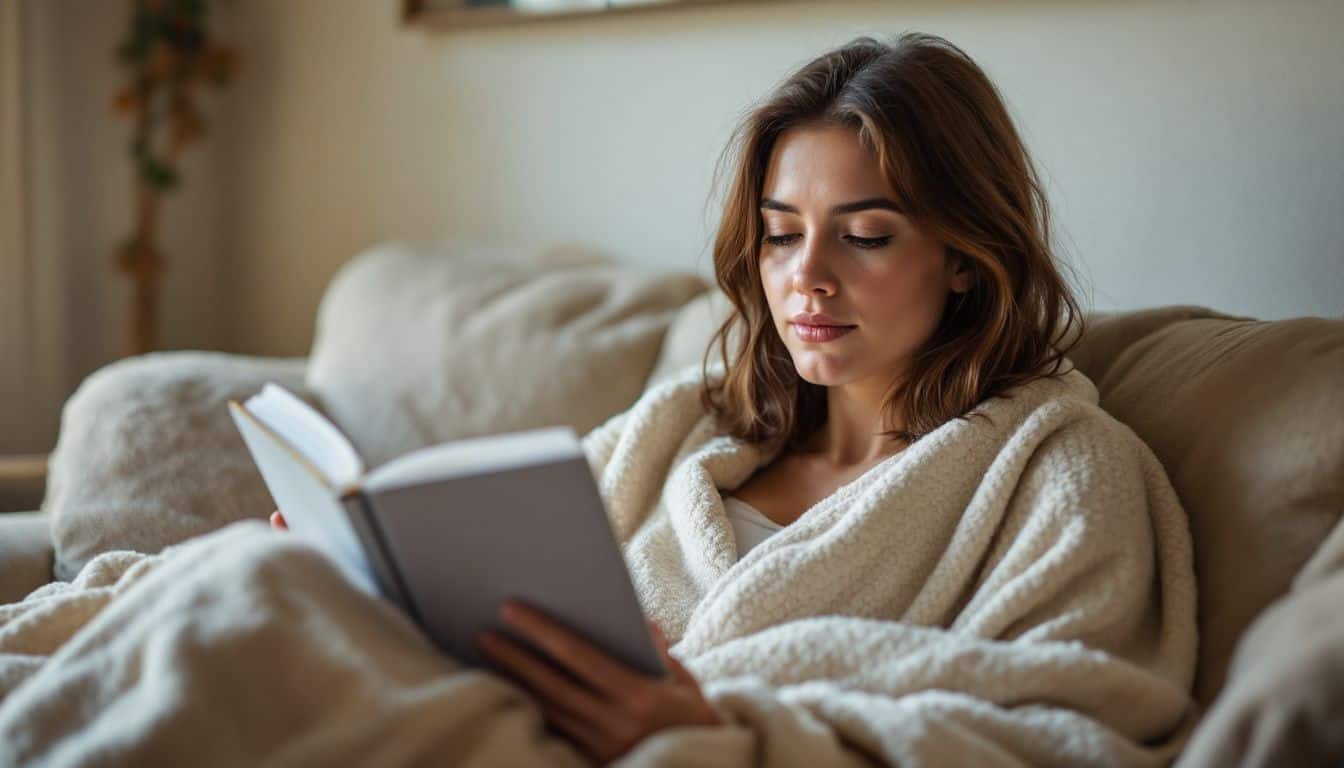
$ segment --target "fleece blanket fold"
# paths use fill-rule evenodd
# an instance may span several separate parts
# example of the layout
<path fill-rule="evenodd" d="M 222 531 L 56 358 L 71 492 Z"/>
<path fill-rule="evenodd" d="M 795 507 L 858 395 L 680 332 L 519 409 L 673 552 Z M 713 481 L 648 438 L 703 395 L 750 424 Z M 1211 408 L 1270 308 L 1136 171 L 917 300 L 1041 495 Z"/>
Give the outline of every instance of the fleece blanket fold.
<path fill-rule="evenodd" d="M 739 561 L 721 499 L 775 457 L 768 450 L 719 433 L 699 403 L 699 366 L 670 377 L 582 440 L 642 604 L 730 724 L 715 728 L 671 728 L 647 738 L 620 761 L 626 765 L 816 766 L 827 765 L 1163 765 L 1175 757 L 1195 720 L 1190 693 L 1196 650 L 1194 577 L 1186 518 L 1159 462 L 1133 432 L 1098 408 L 1095 387 L 1079 372 L 1037 381 L 980 404 L 975 418 L 954 420 L 830 494 Z M 347 585 L 331 565 L 294 538 L 250 520 L 151 555 L 120 552 L 98 556 L 71 582 L 48 585 L 0 613 L 0 762 L 133 764 L 188 759 L 194 764 L 321 765 L 583 765 L 582 755 L 544 727 L 540 711 L 524 690 L 489 672 L 465 668 L 439 652 L 401 614 Z"/>

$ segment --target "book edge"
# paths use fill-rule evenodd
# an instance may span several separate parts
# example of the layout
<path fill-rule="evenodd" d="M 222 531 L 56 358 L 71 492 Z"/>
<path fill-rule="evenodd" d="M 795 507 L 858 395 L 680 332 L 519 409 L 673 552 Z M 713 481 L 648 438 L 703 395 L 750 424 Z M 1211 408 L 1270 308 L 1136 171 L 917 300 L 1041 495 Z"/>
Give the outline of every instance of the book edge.
<path fill-rule="evenodd" d="M 379 585 L 388 599 L 401 609 L 418 625 L 422 624 L 417 606 L 406 584 L 405 579 L 395 558 L 391 554 L 371 499 L 368 495 L 357 489 L 342 495 L 339 499 L 350 523 L 361 543 Z"/>
<path fill-rule="evenodd" d="M 338 489 L 333 481 L 287 440 L 280 435 L 262 420 L 250 412 L 245 405 L 230 398 L 228 405 L 231 411 L 246 419 L 256 426 L 285 452 L 289 455 L 306 471 L 326 487 L 334 491 L 342 492 L 348 489 Z"/>

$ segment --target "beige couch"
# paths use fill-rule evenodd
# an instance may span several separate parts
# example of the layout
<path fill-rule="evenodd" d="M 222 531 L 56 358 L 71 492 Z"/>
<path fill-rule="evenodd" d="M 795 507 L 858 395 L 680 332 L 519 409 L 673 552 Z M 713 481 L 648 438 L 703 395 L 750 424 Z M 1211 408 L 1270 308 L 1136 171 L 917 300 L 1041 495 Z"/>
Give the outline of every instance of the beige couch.
<path fill-rule="evenodd" d="M 226 400 L 247 396 L 268 380 L 279 381 L 316 404 L 344 429 L 372 465 L 416 447 L 475 434 L 564 422 L 583 432 L 629 405 L 648 384 L 702 357 L 710 333 L 727 308 L 720 294 L 694 275 L 635 269 L 576 253 L 515 254 L 388 245 L 363 254 L 344 269 L 324 296 L 315 345 L 307 358 L 268 359 L 199 352 L 162 353 L 121 361 L 90 376 L 66 405 L 41 512 L 0 515 L 0 602 L 14 601 L 54 577 L 68 579 L 95 554 L 120 547 L 148 552 L 273 507 L 224 410 Z M 1097 385 L 1105 408 L 1136 431 L 1161 458 L 1190 516 L 1200 591 L 1201 654 L 1195 694 L 1208 711 L 1180 760 L 1183 765 L 1313 765 L 1344 761 L 1344 571 L 1344 319 L 1303 318 L 1271 322 L 1228 316 L 1195 306 L 1092 315 L 1072 359 Z"/>

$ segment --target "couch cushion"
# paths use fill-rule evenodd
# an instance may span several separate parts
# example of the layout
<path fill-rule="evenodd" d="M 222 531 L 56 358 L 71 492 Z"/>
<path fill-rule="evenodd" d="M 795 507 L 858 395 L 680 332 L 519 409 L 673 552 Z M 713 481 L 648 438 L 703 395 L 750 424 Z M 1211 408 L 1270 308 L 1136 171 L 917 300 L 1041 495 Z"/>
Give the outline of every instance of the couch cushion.
<path fill-rule="evenodd" d="M 174 543 L 248 517 L 265 517 L 275 506 L 227 410 L 227 401 L 253 395 L 266 381 L 275 381 L 312 401 L 303 384 L 304 359 L 258 358 L 207 352 L 161 352 L 120 360 L 89 375 L 63 407 L 59 439 L 51 458 L 43 510 L 50 515 L 57 578 L 71 580 L 88 560 L 110 550 L 125 549 L 152 553 Z"/>
<path fill-rule="evenodd" d="M 1228 316 L 1197 307 L 1171 307 L 1152 310 L 1094 316 L 1072 359 L 1097 385 L 1103 407 L 1137 432 L 1154 450 L 1166 468 L 1190 518 L 1199 586 L 1201 647 L 1195 694 L 1207 706 L 1221 689 L 1231 655 L 1243 630 L 1269 603 L 1287 591 L 1293 579 L 1344 513 L 1344 319 L 1304 318 L 1267 322 Z"/>
<path fill-rule="evenodd" d="M 581 435 L 631 404 L 641 391 L 673 316 L 686 301 L 706 288 L 703 280 L 692 274 L 648 270 L 618 264 L 518 260 L 499 252 L 390 245 L 369 250 L 345 267 L 323 297 L 307 380 L 339 427 L 344 430 L 371 467 L 409 450 L 457 438 L 551 425 L 570 425 Z"/>
<path fill-rule="evenodd" d="M 702 365 L 712 335 L 728 316 L 732 308 L 727 296 L 720 290 L 714 289 L 705 292 L 685 304 L 678 312 L 669 328 L 657 361 L 645 387 L 651 387 L 675 374 L 679 369 L 692 365 Z M 728 351 L 732 353 L 741 330 L 738 326 L 730 337 Z M 710 360 L 718 359 L 717 344 Z"/>
<path fill-rule="evenodd" d="M 48 458 L 45 454 L 31 454 L 33 455 L 0 456 L 0 514 L 14 512 L 22 512 L 39 508 L 45 492 L 45 481 Z"/>

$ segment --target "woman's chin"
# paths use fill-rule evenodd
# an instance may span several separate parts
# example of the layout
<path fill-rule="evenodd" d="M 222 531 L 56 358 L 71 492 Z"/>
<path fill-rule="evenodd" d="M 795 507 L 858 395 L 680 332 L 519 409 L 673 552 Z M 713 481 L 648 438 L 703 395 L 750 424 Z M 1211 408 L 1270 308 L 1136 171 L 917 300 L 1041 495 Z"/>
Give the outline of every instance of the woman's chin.
<path fill-rule="evenodd" d="M 846 383 L 853 377 L 848 367 L 833 359 L 817 360 L 822 356 L 814 352 L 805 352 L 794 356 L 795 368 L 802 379 L 812 384 L 820 386 L 838 386 Z"/>

